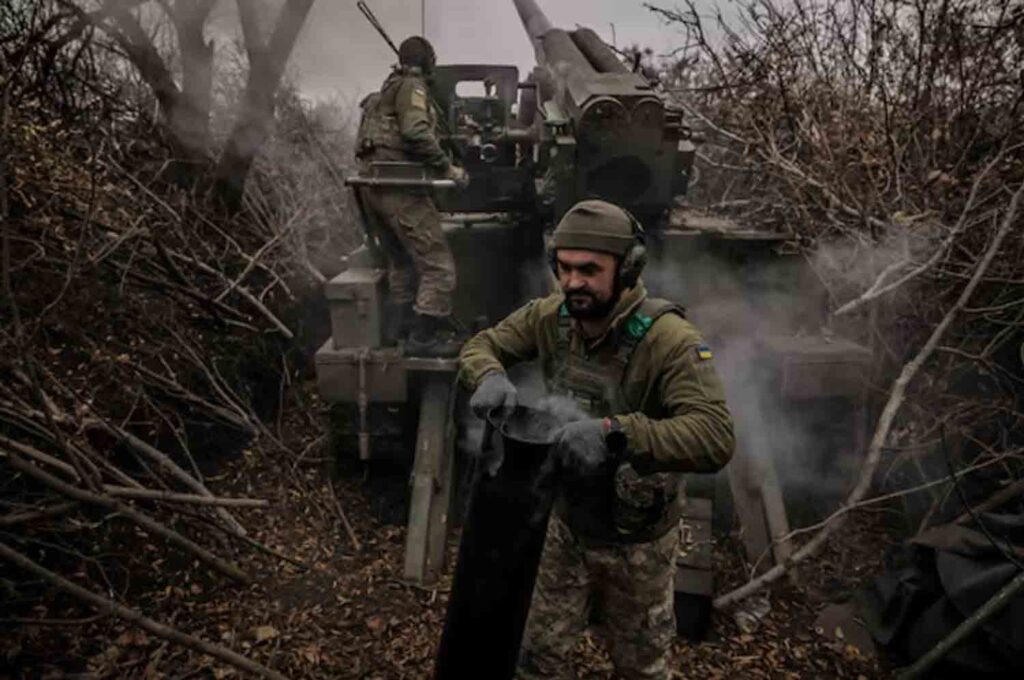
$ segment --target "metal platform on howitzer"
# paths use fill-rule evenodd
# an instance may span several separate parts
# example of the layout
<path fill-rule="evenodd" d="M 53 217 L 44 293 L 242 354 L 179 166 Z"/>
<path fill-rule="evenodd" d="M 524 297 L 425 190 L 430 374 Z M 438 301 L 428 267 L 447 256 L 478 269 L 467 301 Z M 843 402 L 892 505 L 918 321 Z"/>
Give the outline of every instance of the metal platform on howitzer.
<path fill-rule="evenodd" d="M 318 390 L 325 401 L 358 404 L 361 397 L 374 402 L 401 402 L 408 397 L 409 373 L 446 374 L 457 372 L 458 360 L 406 356 L 401 346 L 376 348 L 334 348 L 332 340 L 327 340 L 315 354 Z"/>

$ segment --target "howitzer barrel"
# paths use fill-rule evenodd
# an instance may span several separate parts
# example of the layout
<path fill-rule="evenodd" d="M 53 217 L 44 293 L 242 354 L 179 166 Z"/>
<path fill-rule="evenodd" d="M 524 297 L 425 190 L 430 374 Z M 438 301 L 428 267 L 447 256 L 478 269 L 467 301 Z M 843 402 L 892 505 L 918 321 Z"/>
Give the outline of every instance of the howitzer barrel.
<path fill-rule="evenodd" d="M 591 73 L 595 70 L 590 61 L 580 50 L 568 32 L 554 27 L 534 0 L 513 0 L 516 6 L 524 27 L 534 46 L 536 58 L 539 64 L 551 67 L 561 64 L 583 73 Z"/>
<path fill-rule="evenodd" d="M 631 73 L 627 67 L 593 30 L 580 27 L 572 33 L 572 39 L 579 50 L 583 53 L 598 72 L 605 73 Z"/>
<path fill-rule="evenodd" d="M 536 44 L 540 41 L 544 34 L 553 29 L 553 26 L 546 16 L 534 0 L 514 0 L 518 12 L 525 29 L 532 41 Z"/>

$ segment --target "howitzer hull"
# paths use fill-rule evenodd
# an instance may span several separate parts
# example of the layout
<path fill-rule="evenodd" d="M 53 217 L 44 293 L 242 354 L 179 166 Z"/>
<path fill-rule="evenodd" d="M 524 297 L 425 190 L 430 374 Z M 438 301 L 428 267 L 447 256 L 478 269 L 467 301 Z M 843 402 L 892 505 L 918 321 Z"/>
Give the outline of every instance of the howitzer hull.
<path fill-rule="evenodd" d="M 475 476 L 468 516 L 464 528 L 444 628 L 435 666 L 435 680 L 459 680 L 472 677 L 500 680 L 513 677 L 515 670 L 554 496 L 553 472 L 546 463 L 550 444 L 543 436 L 530 440 L 509 435 L 522 426 L 540 425 L 542 429 L 551 429 L 552 423 L 541 413 L 520 407 L 511 420 L 498 430 L 489 423 L 484 439 L 484 448 Z M 494 473 L 489 470 L 499 460 L 501 465 Z"/>

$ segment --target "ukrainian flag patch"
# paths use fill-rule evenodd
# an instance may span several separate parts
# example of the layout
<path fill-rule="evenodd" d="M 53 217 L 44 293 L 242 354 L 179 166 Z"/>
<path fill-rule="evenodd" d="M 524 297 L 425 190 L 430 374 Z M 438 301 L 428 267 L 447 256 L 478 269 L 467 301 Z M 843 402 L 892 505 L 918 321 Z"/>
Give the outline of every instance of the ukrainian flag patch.
<path fill-rule="evenodd" d="M 697 347 L 697 355 L 699 359 L 704 360 L 709 360 L 713 358 L 713 355 L 710 347 L 704 344 L 702 344 Z"/>

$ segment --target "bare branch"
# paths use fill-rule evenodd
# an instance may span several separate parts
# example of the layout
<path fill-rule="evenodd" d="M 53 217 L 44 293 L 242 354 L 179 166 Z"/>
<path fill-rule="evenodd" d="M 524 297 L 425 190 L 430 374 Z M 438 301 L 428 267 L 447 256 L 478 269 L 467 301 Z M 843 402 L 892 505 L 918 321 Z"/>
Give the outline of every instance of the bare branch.
<path fill-rule="evenodd" d="M 153 534 L 163 537 L 170 543 L 191 554 L 221 573 L 235 580 L 247 583 L 251 581 L 250 577 L 233 564 L 226 562 L 198 544 L 141 512 L 117 500 L 70 485 L 45 472 L 12 452 L 10 460 L 13 467 L 63 495 L 75 500 L 107 508 L 124 516 Z"/>
<path fill-rule="evenodd" d="M 935 350 L 958 314 L 967 304 L 985 275 L 1006 237 L 1017 224 L 1018 212 L 1024 191 L 1024 183 L 1014 193 L 999 229 L 992 239 L 983 257 L 955 303 L 948 311 L 925 343 L 910 362 L 905 365 L 890 392 L 889 397 L 880 417 L 855 486 L 833 518 L 807 543 L 794 553 L 786 562 L 776 565 L 757 578 L 738 588 L 715 599 L 714 606 L 720 610 L 752 594 L 781 577 L 793 566 L 814 554 L 841 525 L 845 517 L 843 507 L 856 505 L 863 499 L 869 489 L 883 449 L 895 419 L 903 404 L 909 385 Z"/>
<path fill-rule="evenodd" d="M 103 490 L 110 495 L 120 498 L 153 500 L 207 506 L 240 507 L 246 508 L 265 507 L 269 506 L 269 501 L 262 499 L 240 498 L 229 498 L 191 494 L 149 489 L 142 489 L 112 485 L 104 485 Z"/>
<path fill-rule="evenodd" d="M 1002 162 L 1005 153 L 1001 152 L 988 163 L 972 184 L 968 198 L 957 223 L 948 233 L 946 237 L 927 260 L 894 282 L 885 284 L 891 272 L 908 264 L 904 262 L 897 263 L 882 272 L 871 287 L 859 297 L 841 306 L 832 313 L 836 317 L 848 314 L 864 305 L 893 291 L 927 272 L 942 259 L 952 245 L 963 233 L 970 223 L 969 218 L 976 201 L 978 193 L 989 173 Z"/>
<path fill-rule="evenodd" d="M 171 627 L 157 622 L 144 616 L 140 612 L 103 597 L 64 578 L 41 566 L 19 552 L 0 542 L 0 557 L 26 570 L 95 607 L 102 612 L 113 614 L 138 626 L 155 635 L 199 652 L 212 656 L 233 666 L 271 680 L 288 680 L 285 676 L 222 646 L 202 640 Z"/>

